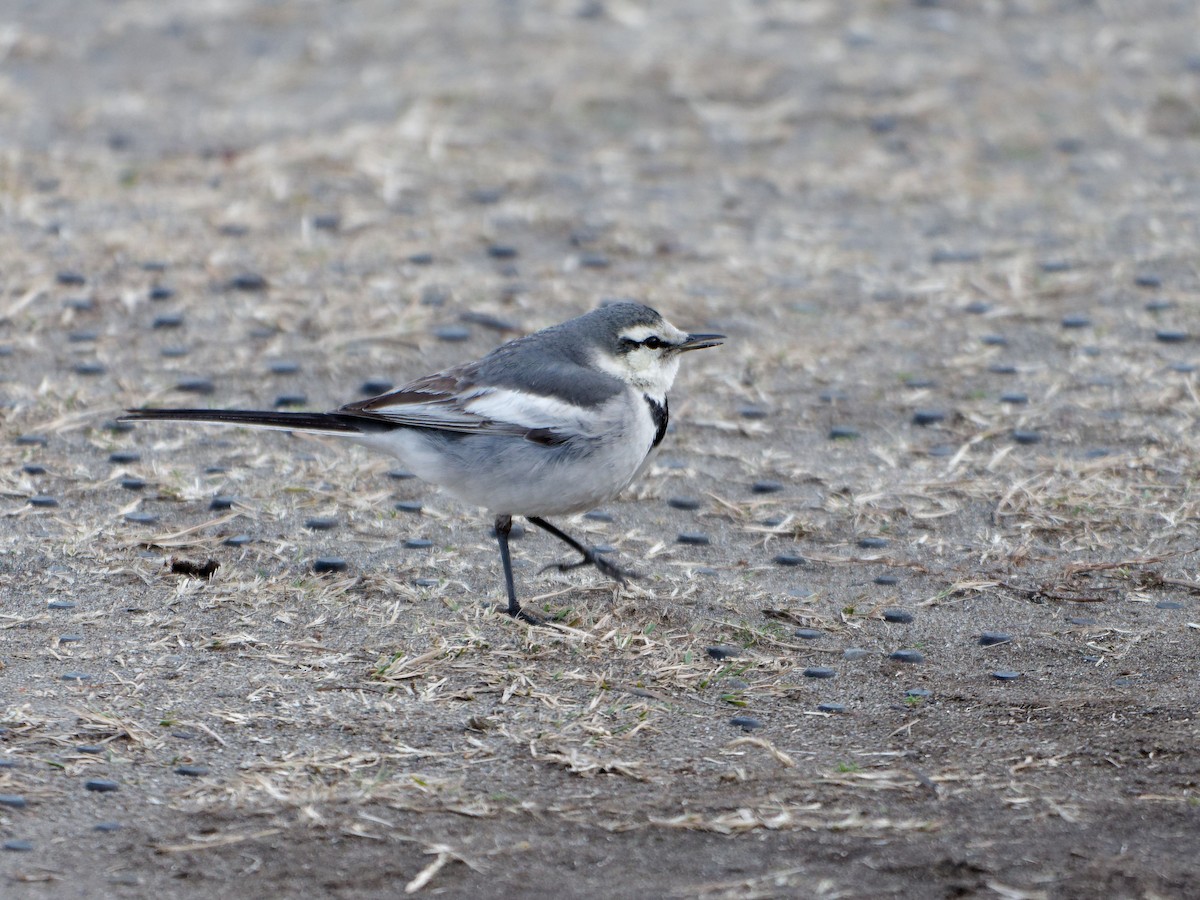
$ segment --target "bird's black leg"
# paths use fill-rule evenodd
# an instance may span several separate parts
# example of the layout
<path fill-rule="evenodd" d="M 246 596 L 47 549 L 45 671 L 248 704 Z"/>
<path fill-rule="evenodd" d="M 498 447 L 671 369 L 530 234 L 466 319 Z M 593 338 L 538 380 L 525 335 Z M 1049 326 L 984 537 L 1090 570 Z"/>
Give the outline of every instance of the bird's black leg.
<path fill-rule="evenodd" d="M 514 618 L 523 620 L 531 624 L 541 624 L 541 619 L 523 610 L 516 597 L 509 545 L 509 537 L 512 526 L 512 518 L 508 515 L 500 515 L 496 517 L 494 526 L 499 546 L 508 601 L 508 606 L 505 613 Z"/>
<path fill-rule="evenodd" d="M 628 579 L 637 577 L 635 573 L 621 569 L 552 524 L 542 518 L 529 516 L 528 521 L 562 541 L 581 554 L 583 558 L 579 562 L 553 564 L 544 568 L 557 568 L 561 571 L 567 571 L 585 565 L 593 565 L 603 574 L 615 580 L 622 585 L 627 585 Z"/>

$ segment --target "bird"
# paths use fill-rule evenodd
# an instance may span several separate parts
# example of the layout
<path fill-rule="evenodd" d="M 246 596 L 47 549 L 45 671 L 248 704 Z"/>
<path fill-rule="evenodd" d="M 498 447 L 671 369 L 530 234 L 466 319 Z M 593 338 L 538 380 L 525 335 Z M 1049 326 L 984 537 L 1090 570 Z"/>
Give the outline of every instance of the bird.
<path fill-rule="evenodd" d="M 503 613 L 534 625 L 542 620 L 523 609 L 516 595 L 509 545 L 514 516 L 519 516 L 571 547 L 582 559 L 557 565 L 562 571 L 588 565 L 624 586 L 632 576 L 545 518 L 586 512 L 614 498 L 643 473 L 666 434 L 669 415 L 667 394 L 676 377 L 682 354 L 723 344 L 726 335 L 683 332 L 646 304 L 623 300 L 605 305 L 580 316 L 504 343 L 481 358 L 420 378 L 388 392 L 326 412 L 236 410 L 147 407 L 127 410 L 122 420 L 194 422 L 334 435 L 398 457 L 415 476 L 469 505 L 486 508 L 493 516 L 508 604 Z"/>

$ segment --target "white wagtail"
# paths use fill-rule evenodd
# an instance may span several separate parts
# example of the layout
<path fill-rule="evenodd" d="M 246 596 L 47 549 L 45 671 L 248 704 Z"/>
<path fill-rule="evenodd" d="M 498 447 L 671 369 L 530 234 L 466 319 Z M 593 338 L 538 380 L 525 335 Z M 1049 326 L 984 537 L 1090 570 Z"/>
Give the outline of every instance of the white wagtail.
<path fill-rule="evenodd" d="M 510 616 L 537 621 L 522 609 L 516 597 L 509 548 L 513 515 L 520 515 L 582 554 L 580 562 L 559 565 L 564 570 L 588 564 L 624 585 L 627 574 L 542 517 L 587 511 L 615 497 L 646 468 L 668 425 L 667 392 L 677 375 L 680 353 L 720 345 L 723 334 L 688 334 L 671 325 L 656 311 L 638 303 L 619 302 L 502 345 L 482 359 L 421 378 L 391 392 L 326 413 L 148 408 L 127 411 L 126 419 L 195 421 L 338 435 L 397 456 L 420 479 L 439 486 L 466 503 L 487 508 L 494 515 Z"/>

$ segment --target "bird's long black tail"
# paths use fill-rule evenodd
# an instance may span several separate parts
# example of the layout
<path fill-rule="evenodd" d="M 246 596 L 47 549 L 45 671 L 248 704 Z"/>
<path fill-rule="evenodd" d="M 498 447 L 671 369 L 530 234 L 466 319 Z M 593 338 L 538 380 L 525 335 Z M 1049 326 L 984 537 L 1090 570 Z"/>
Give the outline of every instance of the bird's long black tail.
<path fill-rule="evenodd" d="M 120 417 L 122 421 L 185 421 L 314 432 L 349 434 L 362 434 L 380 430 L 377 424 L 366 418 L 335 412 L 322 413 L 310 412 L 287 412 L 244 410 L 144 408 L 127 410 L 126 414 Z"/>

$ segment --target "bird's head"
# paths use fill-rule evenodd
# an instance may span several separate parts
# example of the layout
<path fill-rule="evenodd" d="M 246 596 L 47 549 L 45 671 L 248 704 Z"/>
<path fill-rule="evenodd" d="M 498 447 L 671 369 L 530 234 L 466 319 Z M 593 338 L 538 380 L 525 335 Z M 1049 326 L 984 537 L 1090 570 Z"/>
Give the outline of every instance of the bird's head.
<path fill-rule="evenodd" d="M 720 334 L 690 334 L 679 329 L 664 319 L 657 311 L 638 303 L 622 302 L 603 307 L 586 316 L 593 345 L 592 361 L 595 365 L 655 399 L 661 400 L 672 385 L 677 373 L 681 354 L 688 351 L 719 346 L 725 337 Z"/>

